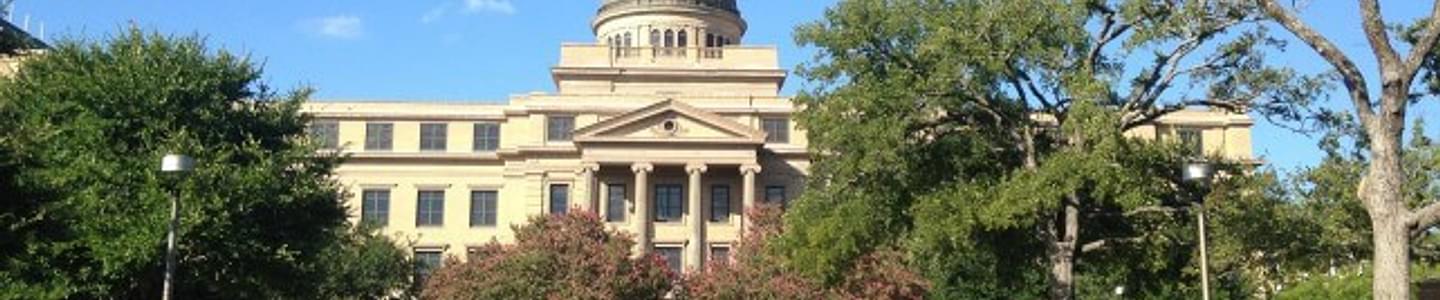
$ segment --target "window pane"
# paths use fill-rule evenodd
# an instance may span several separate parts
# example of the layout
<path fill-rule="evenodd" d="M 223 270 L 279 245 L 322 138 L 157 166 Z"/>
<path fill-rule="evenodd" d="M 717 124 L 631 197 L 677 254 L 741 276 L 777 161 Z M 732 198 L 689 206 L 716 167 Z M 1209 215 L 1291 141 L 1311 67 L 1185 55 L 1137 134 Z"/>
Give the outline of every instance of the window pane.
<path fill-rule="evenodd" d="M 681 252 L 683 251 L 678 247 L 656 247 L 655 249 L 657 254 L 663 258 L 671 271 L 677 274 L 681 273 L 683 269 Z"/>
<path fill-rule="evenodd" d="M 765 199 L 767 203 L 779 204 L 783 207 L 788 207 L 788 200 L 786 197 L 786 191 L 784 186 L 767 186 L 765 192 Z"/>
<path fill-rule="evenodd" d="M 367 127 L 365 145 L 365 150 L 386 151 L 392 150 L 393 145 L 393 124 L 389 123 L 368 123 Z"/>
<path fill-rule="evenodd" d="M 474 125 L 474 150 L 482 152 L 492 152 L 497 150 L 500 143 L 500 128 L 499 124 L 493 123 L 478 123 Z"/>
<path fill-rule="evenodd" d="M 444 191 L 420 191 L 418 195 L 417 216 L 417 226 L 439 226 L 443 225 L 444 201 Z"/>
<path fill-rule="evenodd" d="M 606 219 L 610 222 L 624 222 L 627 208 L 626 204 L 627 188 L 625 184 L 612 184 L 608 186 Z"/>
<path fill-rule="evenodd" d="M 497 225 L 497 211 L 498 193 L 495 191 L 473 191 L 471 195 L 471 227 L 487 227 Z"/>
<path fill-rule="evenodd" d="M 680 221 L 684 203 L 683 196 L 684 194 L 682 185 L 667 184 L 655 186 L 656 213 L 655 220 L 662 222 L 676 222 Z"/>
<path fill-rule="evenodd" d="M 731 200 L 730 195 L 730 188 L 726 185 L 717 185 L 712 186 L 710 202 L 711 203 L 710 216 L 710 221 L 715 222 L 724 222 L 729 220 L 730 214 L 730 204 Z"/>
<path fill-rule="evenodd" d="M 426 151 L 442 151 L 446 150 L 447 144 L 447 134 L 448 128 L 447 124 L 421 124 L 420 145 L 421 150 Z"/>
<path fill-rule="evenodd" d="M 547 141 L 570 141 L 572 137 L 572 133 L 574 128 L 574 117 L 568 116 L 552 116 L 547 118 Z"/>
<path fill-rule="evenodd" d="M 361 222 L 384 226 L 388 225 L 388 220 L 390 193 L 388 190 L 364 190 L 362 193 L 362 205 Z"/>
<path fill-rule="evenodd" d="M 1205 154 L 1203 148 L 1204 143 L 1202 131 L 1198 129 L 1188 128 L 1177 129 L 1177 134 L 1179 141 L 1182 145 L 1187 153 L 1184 154 L 1194 156 L 1201 156 Z"/>
<path fill-rule="evenodd" d="M 414 253 L 415 263 L 415 273 L 417 282 L 423 282 L 437 269 L 443 264 L 442 255 L 441 251 L 417 251 Z"/>
<path fill-rule="evenodd" d="M 722 263 L 728 263 L 730 259 L 730 248 L 727 246 L 711 246 L 710 259 L 712 261 Z"/>
<path fill-rule="evenodd" d="M 323 149 L 337 149 L 339 146 L 338 127 L 338 123 L 332 122 L 317 122 L 310 125 L 309 129 L 310 137 L 317 145 Z"/>
<path fill-rule="evenodd" d="M 550 186 L 550 213 L 555 215 L 568 213 L 569 198 L 568 194 L 569 190 L 569 184 L 554 184 Z"/>
<path fill-rule="evenodd" d="M 763 131 L 767 133 L 766 143 L 789 143 L 789 120 L 782 118 L 768 118 L 762 120 Z"/>

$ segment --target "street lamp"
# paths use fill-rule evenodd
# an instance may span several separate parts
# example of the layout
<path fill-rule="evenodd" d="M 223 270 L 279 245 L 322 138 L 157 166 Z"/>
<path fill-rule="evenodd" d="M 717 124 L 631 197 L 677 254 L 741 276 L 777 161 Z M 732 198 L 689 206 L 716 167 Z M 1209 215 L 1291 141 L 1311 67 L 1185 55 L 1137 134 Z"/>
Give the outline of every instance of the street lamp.
<path fill-rule="evenodd" d="M 1200 261 L 1202 293 L 1202 300 L 1210 300 L 1208 264 L 1208 256 L 1206 242 L 1206 211 L 1204 201 L 1204 194 L 1198 192 L 1195 197 L 1195 202 L 1199 207 L 1197 215 L 1198 221 L 1198 228 L 1200 255 Z M 1204 187 L 1210 183 L 1214 176 L 1214 165 L 1204 160 L 1195 160 L 1184 163 L 1182 167 L 1181 177 L 1182 181 Z"/>
<path fill-rule="evenodd" d="M 179 194 L 178 189 L 172 189 L 171 202 L 171 210 L 168 228 L 167 239 L 167 248 L 162 298 L 164 300 L 172 299 L 172 294 L 174 283 L 176 264 L 176 257 L 177 231 L 179 216 Z M 194 169 L 194 159 L 188 156 L 179 154 L 168 154 L 162 158 L 161 167 L 161 172 L 173 174 L 182 174 L 190 172 Z"/>

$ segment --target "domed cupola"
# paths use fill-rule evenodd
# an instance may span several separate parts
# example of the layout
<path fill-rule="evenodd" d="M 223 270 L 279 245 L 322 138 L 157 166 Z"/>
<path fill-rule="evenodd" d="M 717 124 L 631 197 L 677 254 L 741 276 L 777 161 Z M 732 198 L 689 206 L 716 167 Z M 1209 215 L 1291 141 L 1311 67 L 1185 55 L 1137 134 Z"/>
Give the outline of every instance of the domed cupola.
<path fill-rule="evenodd" d="M 593 23 L 593 29 L 600 43 L 618 47 L 720 47 L 740 43 L 748 26 L 741 17 L 735 0 L 604 0 Z"/>

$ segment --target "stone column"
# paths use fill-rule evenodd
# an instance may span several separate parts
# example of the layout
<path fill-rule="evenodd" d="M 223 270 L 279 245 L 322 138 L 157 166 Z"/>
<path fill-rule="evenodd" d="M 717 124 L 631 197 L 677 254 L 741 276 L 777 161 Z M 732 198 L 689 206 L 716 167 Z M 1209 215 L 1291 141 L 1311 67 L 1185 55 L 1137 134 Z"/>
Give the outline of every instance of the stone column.
<path fill-rule="evenodd" d="M 599 165 L 594 163 L 584 163 L 578 171 L 579 175 L 579 179 L 577 183 L 577 190 L 575 198 L 577 203 L 581 209 L 580 210 L 598 214 L 601 212 L 595 202 L 595 176 L 599 169 Z"/>
<path fill-rule="evenodd" d="M 649 254 L 653 246 L 651 240 L 651 230 L 653 219 L 651 216 L 651 202 L 648 195 L 649 190 L 648 175 L 654 170 L 654 166 L 649 163 L 636 163 L 632 165 L 632 170 L 635 174 L 634 183 L 634 192 L 635 210 L 632 219 L 637 244 L 635 254 L 640 255 Z"/>
<path fill-rule="evenodd" d="M 759 164 L 751 163 L 740 166 L 740 172 L 743 176 L 742 203 L 742 209 L 741 228 L 742 234 L 748 234 L 747 227 L 750 222 L 749 217 L 750 210 L 755 207 L 756 187 L 756 176 L 762 169 Z"/>
<path fill-rule="evenodd" d="M 686 268 L 695 271 L 700 271 L 703 266 L 706 245 L 705 234 L 707 219 L 704 213 L 706 207 L 702 203 L 702 176 L 707 170 L 707 166 L 702 163 L 691 163 L 686 166 L 686 171 L 688 175 L 688 197 L 687 201 L 689 206 L 688 212 L 690 216 L 689 221 L 691 233 L 685 261 Z"/>

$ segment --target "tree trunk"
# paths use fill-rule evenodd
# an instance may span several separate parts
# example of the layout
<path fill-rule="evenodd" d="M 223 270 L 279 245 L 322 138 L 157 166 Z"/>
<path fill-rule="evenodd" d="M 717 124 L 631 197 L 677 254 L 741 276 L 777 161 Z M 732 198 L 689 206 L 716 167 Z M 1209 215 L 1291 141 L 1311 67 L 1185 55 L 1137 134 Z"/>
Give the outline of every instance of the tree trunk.
<path fill-rule="evenodd" d="M 1075 263 L 1076 245 L 1079 234 L 1079 209 L 1073 204 L 1078 202 L 1077 196 L 1072 194 L 1066 201 L 1062 201 L 1060 227 L 1050 234 L 1052 238 L 1050 258 L 1051 267 L 1050 276 L 1050 295 L 1052 300 L 1063 300 L 1074 299 L 1074 276 L 1073 272 Z"/>
<path fill-rule="evenodd" d="M 1373 299 L 1409 299 L 1410 293 L 1409 209 L 1401 197 L 1404 173 L 1402 169 L 1399 131 L 1394 128 L 1398 122 L 1377 121 L 1369 127 L 1371 141 L 1372 159 L 1366 175 L 1357 191 L 1361 200 L 1366 204 L 1372 221 L 1374 252 Z"/>

